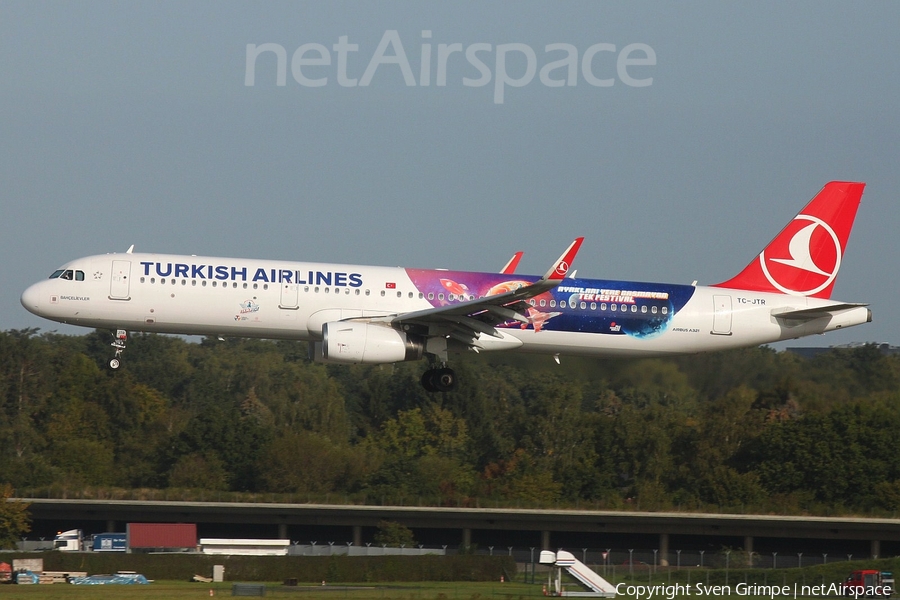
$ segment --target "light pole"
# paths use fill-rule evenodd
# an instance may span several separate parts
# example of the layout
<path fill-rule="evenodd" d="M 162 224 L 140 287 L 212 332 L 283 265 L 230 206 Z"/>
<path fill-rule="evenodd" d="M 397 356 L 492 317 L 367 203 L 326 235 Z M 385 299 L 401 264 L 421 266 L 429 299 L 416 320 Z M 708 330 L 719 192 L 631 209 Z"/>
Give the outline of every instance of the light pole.
<path fill-rule="evenodd" d="M 725 585 L 728 586 L 729 580 L 729 568 L 730 556 L 731 550 L 726 550 L 725 552 L 726 558 L 725 581 Z"/>
<path fill-rule="evenodd" d="M 676 550 L 676 560 L 677 568 L 680 569 L 680 558 L 681 550 Z"/>
<path fill-rule="evenodd" d="M 530 557 L 531 569 L 531 582 L 533 585 L 534 581 L 535 575 L 535 570 L 534 555 L 535 547 L 530 547 L 530 551 L 531 555 Z"/>
<path fill-rule="evenodd" d="M 633 581 L 633 549 L 629 549 L 629 568 L 631 580 Z"/>
<path fill-rule="evenodd" d="M 773 569 L 776 569 L 777 567 L 777 552 L 773 552 Z"/>
<path fill-rule="evenodd" d="M 704 550 L 700 550 L 699 552 L 700 556 L 700 567 L 702 568 L 704 565 L 704 555 L 705 551 Z"/>

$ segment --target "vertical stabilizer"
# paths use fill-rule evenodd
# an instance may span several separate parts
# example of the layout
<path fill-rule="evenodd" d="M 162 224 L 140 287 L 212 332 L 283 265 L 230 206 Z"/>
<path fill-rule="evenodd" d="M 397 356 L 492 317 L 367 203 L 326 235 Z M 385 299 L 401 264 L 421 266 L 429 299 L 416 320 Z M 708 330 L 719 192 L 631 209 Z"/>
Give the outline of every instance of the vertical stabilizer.
<path fill-rule="evenodd" d="M 853 182 L 829 182 L 744 270 L 732 279 L 712 286 L 752 291 L 779 293 L 828 299 L 831 294 L 851 231 L 865 184 Z"/>

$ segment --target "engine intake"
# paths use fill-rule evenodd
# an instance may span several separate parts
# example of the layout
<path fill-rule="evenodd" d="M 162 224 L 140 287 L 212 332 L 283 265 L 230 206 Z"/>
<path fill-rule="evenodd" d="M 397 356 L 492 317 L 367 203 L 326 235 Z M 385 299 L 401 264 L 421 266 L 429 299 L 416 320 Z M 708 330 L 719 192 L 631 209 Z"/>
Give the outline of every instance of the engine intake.
<path fill-rule="evenodd" d="M 323 341 L 311 347 L 314 361 L 328 363 L 361 364 L 383 364 L 417 360 L 421 359 L 424 351 L 424 340 L 384 325 L 347 321 L 347 322 L 327 322 L 322 326 Z"/>

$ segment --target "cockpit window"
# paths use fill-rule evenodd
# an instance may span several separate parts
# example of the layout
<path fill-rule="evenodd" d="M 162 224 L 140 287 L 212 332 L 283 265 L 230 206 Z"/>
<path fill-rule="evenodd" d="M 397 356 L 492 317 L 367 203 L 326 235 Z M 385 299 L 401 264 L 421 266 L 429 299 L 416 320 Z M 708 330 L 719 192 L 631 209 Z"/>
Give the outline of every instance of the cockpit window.
<path fill-rule="evenodd" d="M 85 275 L 83 271 L 79 270 L 73 270 L 69 269 L 67 270 L 59 270 L 55 271 L 50 277 L 50 279 L 54 279 L 58 278 L 67 280 L 84 281 Z"/>

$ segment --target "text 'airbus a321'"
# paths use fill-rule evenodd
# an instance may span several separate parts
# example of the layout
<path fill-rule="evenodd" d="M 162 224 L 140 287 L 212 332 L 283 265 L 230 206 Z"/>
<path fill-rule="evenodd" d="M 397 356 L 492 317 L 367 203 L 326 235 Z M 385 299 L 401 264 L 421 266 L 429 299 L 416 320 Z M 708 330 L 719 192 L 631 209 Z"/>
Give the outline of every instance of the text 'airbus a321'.
<path fill-rule="evenodd" d="M 421 381 L 429 391 L 453 390 L 457 379 L 448 365 L 449 352 L 509 350 L 575 356 L 657 356 L 745 347 L 817 334 L 872 321 L 867 305 L 829 300 L 864 189 L 864 183 L 830 182 L 806 206 L 742 272 L 723 283 L 707 286 L 602 280 L 566 277 L 583 239 L 576 239 L 542 277 L 514 274 L 520 253 L 499 273 L 491 273 L 136 253 L 91 256 L 71 261 L 25 291 L 20 302 L 32 313 L 58 322 L 116 331 L 111 368 L 118 368 L 128 331 L 303 340 L 310 341 L 310 356 L 318 362 L 383 364 L 427 358 L 430 364 Z"/>

